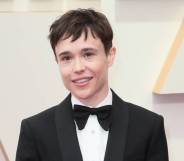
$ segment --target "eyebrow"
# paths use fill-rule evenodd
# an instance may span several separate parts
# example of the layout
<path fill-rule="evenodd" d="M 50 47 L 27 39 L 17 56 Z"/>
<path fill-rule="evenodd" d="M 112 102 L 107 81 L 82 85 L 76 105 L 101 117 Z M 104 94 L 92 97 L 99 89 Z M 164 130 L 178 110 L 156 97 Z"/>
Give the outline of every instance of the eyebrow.
<path fill-rule="evenodd" d="M 92 51 L 97 52 L 97 49 L 91 48 L 84 48 L 80 51 L 83 52 Z M 69 51 L 64 51 L 60 53 L 59 52 L 58 57 L 60 57 L 64 55 L 68 55 L 72 53 Z"/>
<path fill-rule="evenodd" d="M 64 55 L 68 55 L 72 52 L 66 51 L 60 53 L 59 52 L 58 57 L 60 57 Z"/>
<path fill-rule="evenodd" d="M 80 51 L 84 52 L 91 51 L 97 52 L 97 49 L 91 48 L 84 48 Z"/>

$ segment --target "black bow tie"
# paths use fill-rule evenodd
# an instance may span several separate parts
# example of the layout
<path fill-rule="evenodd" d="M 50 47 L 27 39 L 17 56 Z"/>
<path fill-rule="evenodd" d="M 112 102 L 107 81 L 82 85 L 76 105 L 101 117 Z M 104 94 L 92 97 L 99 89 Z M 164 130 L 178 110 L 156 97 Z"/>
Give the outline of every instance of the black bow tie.
<path fill-rule="evenodd" d="M 108 105 L 97 108 L 92 108 L 80 105 L 74 105 L 74 118 L 79 129 L 80 130 L 82 130 L 85 126 L 89 117 L 90 113 L 92 115 L 96 115 L 98 119 L 98 121 L 101 126 L 104 130 L 108 131 L 109 128 L 111 123 L 111 115 L 112 105 Z"/>

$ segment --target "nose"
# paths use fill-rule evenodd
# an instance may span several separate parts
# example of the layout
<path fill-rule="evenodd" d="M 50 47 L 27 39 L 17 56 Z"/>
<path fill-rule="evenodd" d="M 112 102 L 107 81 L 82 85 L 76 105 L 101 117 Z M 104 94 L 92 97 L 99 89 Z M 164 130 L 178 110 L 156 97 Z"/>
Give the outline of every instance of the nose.
<path fill-rule="evenodd" d="M 74 72 L 79 73 L 83 72 L 85 70 L 85 66 L 83 61 L 81 59 L 77 59 L 74 61 L 73 70 Z"/>

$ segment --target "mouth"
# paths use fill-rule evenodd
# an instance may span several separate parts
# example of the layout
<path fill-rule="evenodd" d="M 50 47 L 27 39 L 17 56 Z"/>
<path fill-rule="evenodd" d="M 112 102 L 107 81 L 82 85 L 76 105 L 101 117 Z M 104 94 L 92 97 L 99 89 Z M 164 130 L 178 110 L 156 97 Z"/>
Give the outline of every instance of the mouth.
<path fill-rule="evenodd" d="M 85 77 L 81 78 L 78 78 L 71 81 L 77 86 L 82 87 L 87 85 L 90 81 L 91 79 L 92 81 L 93 77 Z"/>

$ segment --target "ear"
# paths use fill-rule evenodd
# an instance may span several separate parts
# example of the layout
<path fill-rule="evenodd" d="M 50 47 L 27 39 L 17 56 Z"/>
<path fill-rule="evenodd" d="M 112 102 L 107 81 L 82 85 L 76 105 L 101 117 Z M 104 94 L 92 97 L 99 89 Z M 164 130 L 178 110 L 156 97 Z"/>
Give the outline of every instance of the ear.
<path fill-rule="evenodd" d="M 113 65 L 111 64 L 113 64 L 116 52 L 116 48 L 115 47 L 111 47 L 107 56 L 108 61 L 108 65 L 109 67 Z"/>

